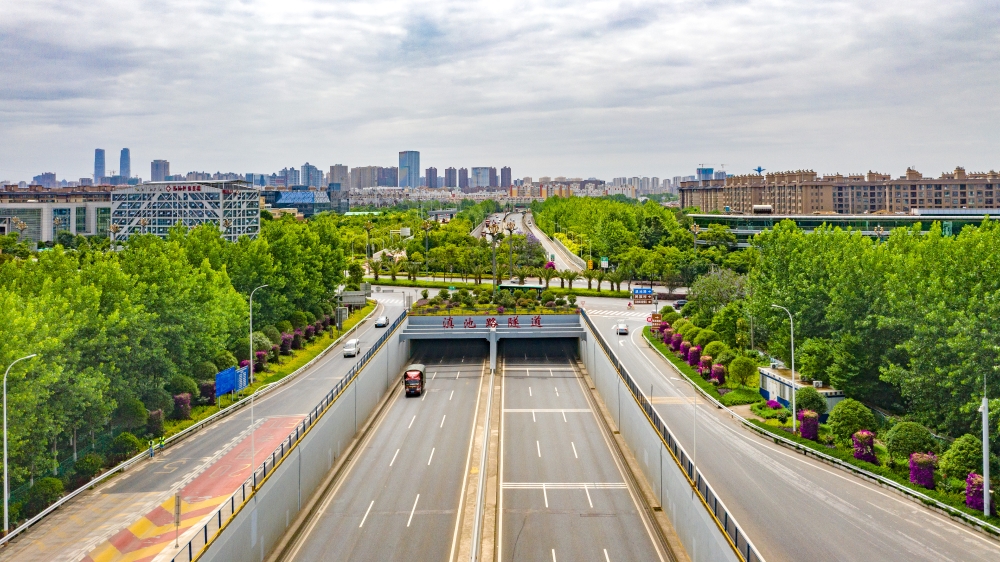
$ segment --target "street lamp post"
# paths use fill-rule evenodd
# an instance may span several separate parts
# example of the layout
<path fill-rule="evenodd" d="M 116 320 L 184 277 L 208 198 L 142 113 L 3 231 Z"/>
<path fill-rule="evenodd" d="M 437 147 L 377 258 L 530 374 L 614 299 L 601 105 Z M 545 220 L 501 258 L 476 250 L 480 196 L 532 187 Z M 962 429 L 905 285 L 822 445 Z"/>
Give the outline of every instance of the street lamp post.
<path fill-rule="evenodd" d="M 771 304 L 772 308 L 776 308 L 785 311 L 789 318 L 790 322 L 791 359 L 791 393 L 792 413 L 793 433 L 795 433 L 797 424 L 796 412 L 795 387 L 794 338 L 794 323 L 793 318 L 789 310 L 785 307 L 774 304 Z"/>
<path fill-rule="evenodd" d="M 366 230 L 366 259 L 370 258 L 369 253 L 369 249 L 371 244 L 370 239 L 370 233 L 374 226 L 371 221 L 367 221 L 364 225 L 364 229 Z"/>
<path fill-rule="evenodd" d="M 5 372 L 3 382 L 3 409 L 4 413 L 3 428 L 3 451 L 4 463 L 3 467 L 4 477 L 3 485 L 4 491 L 4 518 L 3 535 L 6 536 L 9 531 L 9 487 L 8 464 L 7 414 L 7 377 L 12 367 L 18 362 L 36 357 L 38 354 L 31 354 L 15 360 L 8 367 Z"/>
<path fill-rule="evenodd" d="M 513 234 L 516 229 L 516 223 L 512 220 L 505 222 L 505 229 L 509 235 L 508 239 L 508 243 L 510 251 L 510 278 L 512 279 L 514 276 L 513 246 Z"/>
<path fill-rule="evenodd" d="M 498 241 L 498 235 L 501 230 L 501 226 L 497 222 L 492 222 L 487 226 L 487 230 L 491 236 L 492 256 L 492 266 L 493 288 L 494 297 L 495 297 L 497 288 L 497 275 L 496 250 Z"/>
<path fill-rule="evenodd" d="M 693 242 L 695 251 L 697 248 L 697 240 L 700 229 L 700 226 L 697 224 L 692 224 L 690 228 L 694 236 L 694 242 Z"/>
<path fill-rule="evenodd" d="M 882 242 L 882 238 L 885 232 L 885 230 L 881 225 L 877 225 L 873 230 L 873 231 L 877 237 L 878 242 L 880 243 Z"/>
<path fill-rule="evenodd" d="M 266 284 L 254 288 L 251 292 L 249 300 L 249 326 L 250 330 L 249 337 L 250 352 L 249 369 L 249 384 L 253 385 L 253 368 L 255 356 L 255 352 L 253 342 L 253 336 L 252 301 L 254 292 L 259 289 L 267 287 L 269 286 Z"/>

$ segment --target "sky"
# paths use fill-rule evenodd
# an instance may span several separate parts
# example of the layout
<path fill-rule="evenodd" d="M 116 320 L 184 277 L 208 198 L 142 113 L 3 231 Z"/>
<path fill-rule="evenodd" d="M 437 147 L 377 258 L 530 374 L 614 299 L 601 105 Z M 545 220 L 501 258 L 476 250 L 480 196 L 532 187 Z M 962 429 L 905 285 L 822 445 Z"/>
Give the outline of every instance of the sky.
<path fill-rule="evenodd" d="M 770 171 L 811 169 L 821 173 L 878 171 L 899 176 L 909 165 L 931 177 L 962 165 L 969 171 L 1000 169 L 1000 0 L 860 0 L 570 1 L 210 0 L 0 0 L 0 180 L 26 180 L 45 171 L 70 180 L 92 175 L 94 148 L 106 148 L 108 171 L 117 169 L 120 148 L 131 149 L 133 174 L 149 179 L 151 159 L 169 159 L 172 172 L 208 171 L 269 173 L 308 162 L 327 171 L 331 164 L 396 166 L 400 150 L 420 150 L 422 167 L 511 166 L 514 176 L 594 177 L 691 175 L 700 163 L 741 175 L 760 165 Z"/>

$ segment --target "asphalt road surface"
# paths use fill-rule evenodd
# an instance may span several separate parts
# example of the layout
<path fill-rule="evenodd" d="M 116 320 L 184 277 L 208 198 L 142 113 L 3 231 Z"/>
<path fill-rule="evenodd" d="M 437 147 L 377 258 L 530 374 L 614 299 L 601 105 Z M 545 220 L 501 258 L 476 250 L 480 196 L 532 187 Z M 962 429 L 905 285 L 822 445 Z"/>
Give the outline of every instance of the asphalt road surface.
<path fill-rule="evenodd" d="M 585 390 L 572 358 L 576 356 L 577 342 L 556 340 L 542 341 L 507 340 L 503 349 L 501 454 L 499 521 L 500 561 L 584 561 L 665 560 L 664 556 L 637 502 L 637 491 L 629 489 L 623 472 L 622 461 L 616 457 L 585 394 Z"/>
<path fill-rule="evenodd" d="M 744 428 L 711 403 L 700 401 L 695 426 L 694 393 L 689 383 L 643 341 L 641 330 L 653 306 L 643 305 L 640 310 L 626 311 L 625 300 L 587 298 L 586 307 L 597 327 L 644 392 L 652 389 L 654 406 L 687 452 L 693 452 L 695 434 L 697 438 L 696 463 L 705 477 L 768 562 L 815 560 L 859 561 L 909 560 L 1000 561 L 1000 543 L 883 488 L 866 482 L 846 472 L 786 449 Z M 631 328 L 628 336 L 615 335 L 612 327 L 616 318 L 625 318 Z"/>
<path fill-rule="evenodd" d="M 288 552 L 286 560 L 379 560 L 418 561 L 451 560 L 457 552 L 460 504 L 467 477 L 480 386 L 488 372 L 488 348 L 484 340 L 420 342 L 412 362 L 426 364 L 427 390 L 422 397 L 409 397 L 397 392 L 389 409 L 353 461 L 346 474 L 331 490 L 306 523 L 296 543 Z"/>

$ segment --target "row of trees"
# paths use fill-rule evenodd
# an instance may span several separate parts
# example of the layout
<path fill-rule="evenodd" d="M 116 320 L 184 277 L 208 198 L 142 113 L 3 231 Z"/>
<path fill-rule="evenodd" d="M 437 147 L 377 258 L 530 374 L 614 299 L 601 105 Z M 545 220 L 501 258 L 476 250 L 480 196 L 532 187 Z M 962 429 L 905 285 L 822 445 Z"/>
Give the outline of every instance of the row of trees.
<path fill-rule="evenodd" d="M 50 470 L 60 448 L 87 442 L 119 418 L 130 414 L 120 407 L 140 401 L 145 410 L 174 411 L 170 381 L 178 375 L 191 375 L 223 353 L 243 352 L 241 342 L 247 343 L 247 294 L 257 285 L 270 285 L 254 295 L 255 324 L 275 324 L 326 304 L 342 280 L 345 261 L 333 217 L 322 216 L 303 224 L 290 219 L 263 222 L 260 237 L 228 244 L 213 225 L 201 226 L 189 232 L 183 226 L 174 227 L 165 240 L 149 235 L 136 236 L 110 252 L 106 240 L 81 241 L 73 251 L 59 247 L 0 263 L 0 366 L 31 352 L 40 356 L 13 369 L 8 380 L 9 445 L 12 485 Z"/>
<path fill-rule="evenodd" d="M 787 220 L 755 237 L 750 252 L 754 266 L 746 277 L 722 270 L 696 280 L 686 312 L 696 323 L 715 330 L 730 345 L 745 347 L 751 344 L 790 363 L 790 330 L 787 316 L 771 304 L 785 306 L 795 320 L 796 365 L 804 379 L 821 379 L 862 401 L 908 417 L 941 435 L 959 436 L 981 430 L 978 409 L 984 393 L 991 398 L 991 419 L 994 426 L 1000 419 L 1000 376 L 995 375 L 1000 353 L 1000 247 L 1000 226 L 989 220 L 977 227 L 968 227 L 956 236 L 944 236 L 938 224 L 921 233 L 920 226 L 896 229 L 881 243 L 857 232 L 824 227 L 808 234 Z M 1000 443 L 995 429 L 990 437 L 995 451 Z"/>

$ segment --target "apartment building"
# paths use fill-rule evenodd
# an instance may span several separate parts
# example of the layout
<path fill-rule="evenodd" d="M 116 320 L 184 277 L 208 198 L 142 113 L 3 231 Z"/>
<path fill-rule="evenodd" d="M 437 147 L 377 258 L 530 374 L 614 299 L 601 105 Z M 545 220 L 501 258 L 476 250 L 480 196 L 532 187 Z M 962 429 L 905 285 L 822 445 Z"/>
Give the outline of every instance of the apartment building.
<path fill-rule="evenodd" d="M 996 171 L 969 173 L 959 166 L 952 173 L 942 173 L 939 178 L 925 178 L 917 170 L 907 169 L 906 174 L 894 180 L 890 175 L 870 171 L 866 174 L 834 174 L 822 176 L 811 170 L 788 171 L 761 175 L 736 175 L 725 179 L 681 182 L 679 191 L 681 207 L 698 207 L 704 212 L 724 212 L 742 214 L 764 211 L 779 214 L 836 214 L 909 213 L 917 209 L 991 209 L 1000 207 L 1000 193 L 994 194 L 994 188 L 1000 191 L 1000 175 Z"/>

